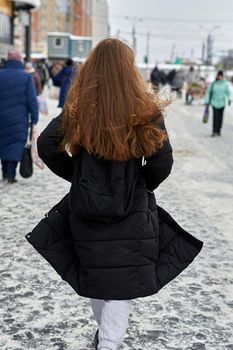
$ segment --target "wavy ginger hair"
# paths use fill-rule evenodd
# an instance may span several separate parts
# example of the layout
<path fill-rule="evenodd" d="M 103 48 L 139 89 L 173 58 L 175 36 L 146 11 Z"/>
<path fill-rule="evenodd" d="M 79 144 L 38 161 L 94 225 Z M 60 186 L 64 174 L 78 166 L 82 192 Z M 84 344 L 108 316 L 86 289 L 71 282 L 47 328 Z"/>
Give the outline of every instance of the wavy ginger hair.
<path fill-rule="evenodd" d="M 90 154 L 97 155 L 106 160 L 126 161 L 131 158 L 148 157 L 154 154 L 166 139 L 166 134 L 161 127 L 163 120 L 163 111 L 167 103 L 159 101 L 159 96 L 155 97 L 149 90 L 135 65 L 135 59 L 133 51 L 128 45 L 116 38 L 105 38 L 92 50 L 77 76 L 74 80 L 69 91 L 64 108 L 61 129 L 63 137 L 61 146 L 64 151 L 68 149 L 73 156 L 78 153 L 81 146 Z"/>

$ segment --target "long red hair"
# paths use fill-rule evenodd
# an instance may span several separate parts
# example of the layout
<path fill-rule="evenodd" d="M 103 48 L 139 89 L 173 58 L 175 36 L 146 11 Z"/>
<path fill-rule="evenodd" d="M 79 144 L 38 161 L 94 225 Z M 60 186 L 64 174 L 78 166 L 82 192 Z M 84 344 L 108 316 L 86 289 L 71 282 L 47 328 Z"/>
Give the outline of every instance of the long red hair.
<path fill-rule="evenodd" d="M 105 38 L 92 50 L 77 76 L 74 80 L 69 91 L 64 108 L 61 129 L 63 137 L 61 146 L 63 150 L 69 150 L 72 155 L 77 154 L 81 146 L 88 152 L 108 160 L 125 161 L 131 158 L 148 157 L 154 154 L 166 139 L 166 134 L 161 127 L 163 120 L 163 112 L 168 102 L 160 99 L 159 95 L 153 94 L 148 88 L 135 65 L 135 59 L 133 51 L 128 45 L 116 38 Z"/>

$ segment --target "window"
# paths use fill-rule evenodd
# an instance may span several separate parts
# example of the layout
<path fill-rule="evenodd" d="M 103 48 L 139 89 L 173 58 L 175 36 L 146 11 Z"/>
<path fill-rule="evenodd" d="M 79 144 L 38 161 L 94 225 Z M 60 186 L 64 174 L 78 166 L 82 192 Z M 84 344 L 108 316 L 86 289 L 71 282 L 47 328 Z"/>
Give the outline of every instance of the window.
<path fill-rule="evenodd" d="M 56 48 L 62 48 L 64 45 L 64 39 L 62 38 L 56 37 L 58 38 L 54 38 L 53 41 L 53 47 Z"/>
<path fill-rule="evenodd" d="M 76 44 L 78 45 L 77 46 L 78 52 L 83 53 L 84 51 L 84 44 L 80 42 Z"/>
<path fill-rule="evenodd" d="M 2 43 L 6 43 L 10 44 L 11 42 L 11 22 L 10 17 L 5 15 L 5 14 L 0 13 L 0 42 Z"/>

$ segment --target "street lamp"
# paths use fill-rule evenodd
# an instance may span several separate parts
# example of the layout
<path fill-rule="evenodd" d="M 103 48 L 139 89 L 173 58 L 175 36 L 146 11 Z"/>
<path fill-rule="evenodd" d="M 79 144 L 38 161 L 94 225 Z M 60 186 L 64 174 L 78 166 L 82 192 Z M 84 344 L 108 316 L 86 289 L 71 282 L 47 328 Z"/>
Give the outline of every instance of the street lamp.
<path fill-rule="evenodd" d="M 150 46 L 150 38 L 151 34 L 149 30 L 147 33 L 146 46 L 146 53 L 144 57 L 144 61 L 147 65 L 149 62 Z"/>
<path fill-rule="evenodd" d="M 135 52 L 136 54 L 136 45 L 137 41 L 136 36 L 136 23 L 139 22 L 143 21 L 143 19 L 142 18 L 134 17 L 125 16 L 125 19 L 133 21 L 132 22 L 132 33 L 131 31 L 132 39 L 132 45 Z"/>
<path fill-rule="evenodd" d="M 204 40 L 203 42 L 202 45 L 202 60 L 204 64 L 204 61 L 207 65 L 211 65 L 212 63 L 213 58 L 214 42 L 213 32 L 216 30 L 221 28 L 221 26 L 220 25 L 216 25 L 209 29 L 208 30 L 207 38 L 206 40 L 206 45 Z M 199 25 L 199 28 L 204 29 L 206 29 L 206 27 L 202 25 Z M 205 50 L 207 51 L 206 56 L 206 60 L 205 57 Z"/>

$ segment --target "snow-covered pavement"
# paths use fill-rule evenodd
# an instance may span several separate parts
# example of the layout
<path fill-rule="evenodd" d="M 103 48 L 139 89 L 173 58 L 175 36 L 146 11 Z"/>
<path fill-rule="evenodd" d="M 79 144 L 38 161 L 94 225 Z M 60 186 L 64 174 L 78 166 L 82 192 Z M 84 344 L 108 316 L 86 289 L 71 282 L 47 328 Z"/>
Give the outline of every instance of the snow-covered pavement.
<path fill-rule="evenodd" d="M 156 192 L 157 202 L 174 216 L 181 225 L 204 242 L 204 248 L 193 264 L 184 273 L 154 296 L 134 301 L 130 319 L 130 326 L 126 335 L 123 349 L 148 350 L 216 350 L 233 349 L 233 203 L 233 108 L 227 109 L 222 138 L 210 138 L 210 125 L 201 124 L 203 108 L 199 106 L 184 106 L 180 101 L 170 107 L 166 122 L 174 150 L 175 163 L 172 173 L 167 181 Z M 34 175 L 30 180 L 19 179 L 18 185 L 10 185 L 0 182 L 0 254 L 1 258 L 0 271 L 0 350 L 84 350 L 92 349 L 91 343 L 97 326 L 91 315 L 89 300 L 76 295 L 73 291 L 53 270 L 27 242 L 24 237 L 53 205 L 68 191 L 69 184 L 53 175 L 47 168 L 43 171 L 35 169 Z M 50 101 L 50 117 L 58 114 L 54 101 Z M 43 129 L 50 119 L 42 116 L 39 128 Z"/>

